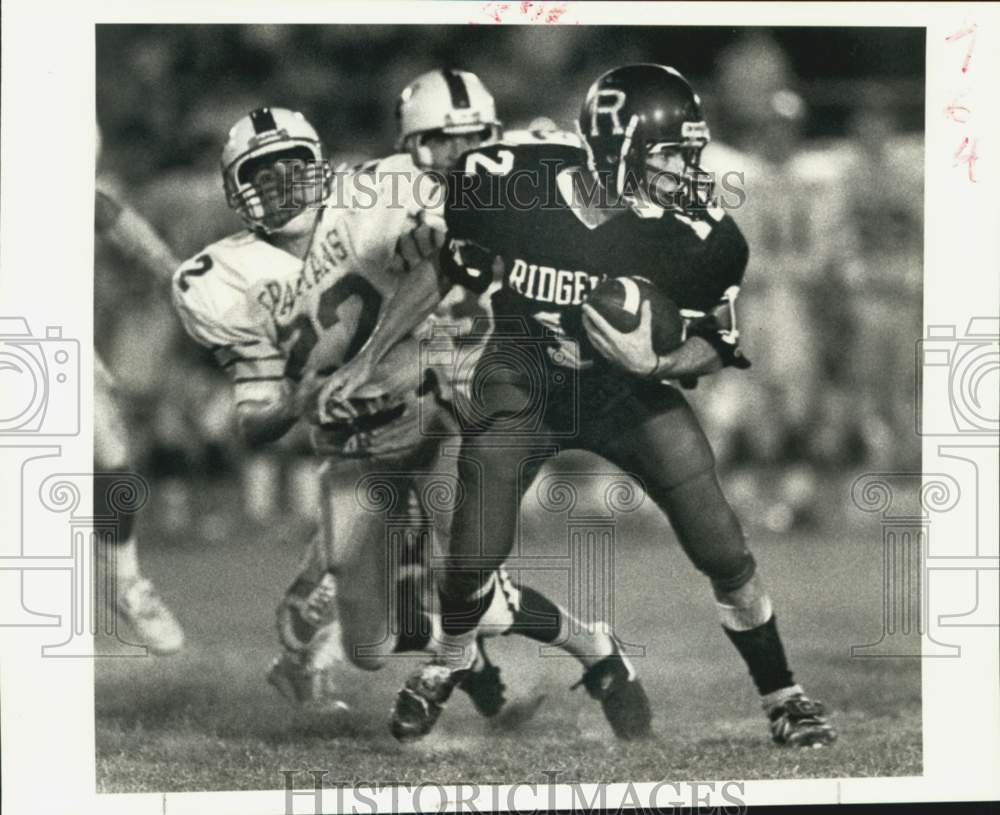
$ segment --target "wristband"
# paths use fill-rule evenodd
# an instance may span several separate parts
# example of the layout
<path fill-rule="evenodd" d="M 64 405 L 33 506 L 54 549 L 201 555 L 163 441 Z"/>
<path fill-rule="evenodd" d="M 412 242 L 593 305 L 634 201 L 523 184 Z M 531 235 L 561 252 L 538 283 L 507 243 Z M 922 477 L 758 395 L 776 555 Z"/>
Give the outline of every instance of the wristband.
<path fill-rule="evenodd" d="M 751 363 L 741 352 L 738 345 L 738 334 L 720 328 L 718 321 L 713 315 L 692 322 L 689 326 L 687 332 L 688 337 L 698 336 L 708 342 L 720 356 L 724 367 L 733 367 L 744 369 L 751 367 Z"/>

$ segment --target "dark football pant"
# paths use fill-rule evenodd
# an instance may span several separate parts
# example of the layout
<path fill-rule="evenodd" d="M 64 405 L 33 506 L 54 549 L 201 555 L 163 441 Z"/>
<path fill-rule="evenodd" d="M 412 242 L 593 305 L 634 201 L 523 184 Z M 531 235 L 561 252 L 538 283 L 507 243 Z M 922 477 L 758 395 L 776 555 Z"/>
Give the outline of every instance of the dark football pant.
<path fill-rule="evenodd" d="M 710 579 L 717 591 L 732 591 L 744 585 L 754 574 L 755 564 L 735 514 L 721 492 L 711 448 L 690 406 L 677 389 L 657 383 L 642 384 L 637 391 L 614 382 L 592 385 L 584 378 L 564 387 L 533 387 L 521 375 L 495 367 L 479 377 L 490 366 L 481 364 L 474 379 L 474 423 L 466 419 L 459 463 L 459 477 L 465 488 L 465 499 L 454 518 L 448 563 L 441 587 L 444 630 L 455 635 L 471 628 L 490 599 L 481 591 L 490 574 L 504 562 L 514 545 L 520 501 L 546 459 L 565 449 L 581 449 L 596 453 L 637 478 L 649 497 L 666 513 L 687 556 Z"/>

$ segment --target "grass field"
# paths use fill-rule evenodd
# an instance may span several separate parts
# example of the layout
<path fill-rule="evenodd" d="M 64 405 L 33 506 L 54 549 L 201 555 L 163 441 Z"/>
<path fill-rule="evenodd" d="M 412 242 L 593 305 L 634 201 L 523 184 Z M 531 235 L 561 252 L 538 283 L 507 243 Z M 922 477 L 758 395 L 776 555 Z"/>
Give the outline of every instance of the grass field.
<path fill-rule="evenodd" d="M 454 699 L 432 736 L 416 745 L 398 745 L 388 733 L 387 718 L 395 691 L 413 662 L 403 657 L 376 674 L 344 669 L 343 682 L 353 707 L 349 713 L 307 716 L 290 708 L 263 680 L 274 649 L 273 607 L 296 566 L 303 529 L 253 529 L 237 524 L 223 542 L 206 543 L 196 537 L 159 534 L 152 516 L 144 521 L 143 564 L 187 627 L 187 651 L 171 658 L 103 659 L 96 664 L 97 787 L 102 792 L 275 789 L 283 787 L 282 770 L 303 771 L 301 784 L 311 783 L 304 770 L 326 769 L 328 782 L 545 783 L 544 771 L 559 772 L 558 780 L 588 782 L 919 775 L 921 771 L 920 672 L 918 661 L 850 658 L 850 646 L 876 641 L 881 630 L 880 534 L 876 525 L 813 534 L 752 535 L 752 545 L 773 596 L 796 678 L 832 709 L 841 742 L 826 750 L 792 751 L 773 748 L 746 670 L 719 628 L 707 583 L 690 567 L 661 518 L 644 508 L 617 527 L 615 627 L 627 641 L 645 646 L 645 656 L 635 660 L 654 705 L 656 740 L 636 745 L 614 742 L 597 706 L 582 690 L 568 691 L 580 674 L 575 661 L 540 657 L 531 643 L 512 636 L 492 641 L 490 651 L 503 670 L 513 700 L 508 713 L 493 723 L 480 719 L 464 697 Z M 542 553 L 566 545 L 564 520 L 527 521 L 527 534 Z M 523 578 L 560 599 L 558 575 L 523 574 Z M 545 699 L 531 718 L 523 714 L 543 694 Z"/>

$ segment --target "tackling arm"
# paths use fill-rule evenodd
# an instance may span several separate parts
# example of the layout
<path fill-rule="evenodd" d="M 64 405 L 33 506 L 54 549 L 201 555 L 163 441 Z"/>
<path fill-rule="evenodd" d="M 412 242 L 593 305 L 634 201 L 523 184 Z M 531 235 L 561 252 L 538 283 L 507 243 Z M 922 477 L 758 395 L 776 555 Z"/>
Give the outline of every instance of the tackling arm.
<path fill-rule="evenodd" d="M 317 409 L 321 421 L 328 421 L 341 415 L 354 415 L 348 400 L 353 393 L 370 379 L 376 367 L 394 345 L 409 334 L 433 312 L 451 287 L 451 283 L 439 274 L 433 259 L 429 258 L 417 264 L 399 284 L 394 295 L 385 305 L 371 336 L 355 357 L 328 377 L 319 391 Z M 331 401 L 336 407 L 331 409 Z"/>
<path fill-rule="evenodd" d="M 188 335 L 198 343 L 212 350 L 216 360 L 231 380 L 240 435 L 249 447 L 259 447 L 276 441 L 286 434 L 304 413 L 310 395 L 315 395 L 319 380 L 312 370 L 307 369 L 299 383 L 288 375 L 289 357 L 272 335 L 256 301 L 249 295 L 243 278 L 218 255 L 206 250 L 177 269 L 172 292 L 175 309 Z"/>
<path fill-rule="evenodd" d="M 254 399 L 238 402 L 236 408 L 240 434 L 245 443 L 252 448 L 259 448 L 276 441 L 285 435 L 295 423 L 297 418 L 292 409 L 291 389 L 286 386 L 282 388 L 281 394 L 275 401 Z"/>
<path fill-rule="evenodd" d="M 321 382 L 314 371 L 307 371 L 302 380 L 297 384 L 286 377 L 268 394 L 269 398 L 244 398 L 236 403 L 239 430 L 243 440 L 250 448 L 259 448 L 275 442 L 282 438 L 307 411 L 310 401 L 314 401 Z M 237 399 L 240 386 L 236 385 Z"/>
<path fill-rule="evenodd" d="M 319 391 L 315 409 L 321 422 L 354 416 L 354 411 L 349 402 L 350 396 L 370 379 L 376 367 L 395 344 L 408 335 L 428 317 L 440 303 L 452 285 L 442 272 L 440 255 L 445 239 L 444 230 L 427 221 L 426 213 L 420 211 L 414 228 L 399 237 L 391 264 L 400 274 L 395 293 L 382 309 L 377 323 L 366 343 L 353 358 L 328 377 Z"/>

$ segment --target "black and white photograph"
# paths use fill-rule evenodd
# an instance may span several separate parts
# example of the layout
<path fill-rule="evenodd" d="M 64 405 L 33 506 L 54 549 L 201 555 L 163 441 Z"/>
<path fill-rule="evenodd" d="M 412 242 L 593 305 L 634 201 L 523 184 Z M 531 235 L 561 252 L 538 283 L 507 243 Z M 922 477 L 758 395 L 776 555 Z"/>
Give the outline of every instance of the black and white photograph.
<path fill-rule="evenodd" d="M 0 561 L 13 661 L 72 673 L 83 754 L 71 774 L 102 811 L 377 812 L 681 807 L 994 798 L 998 732 L 996 483 L 1000 368 L 996 214 L 996 101 L 982 90 L 997 66 L 997 7 L 905 21 L 890 3 L 869 23 L 850 6 L 812 21 L 803 14 L 667 14 L 680 3 L 413 3 L 304 5 L 257 16 L 80 15 L 91 95 L 72 98 L 72 196 L 36 216 L 35 250 L 27 248 L 8 173 L 19 160 L 4 65 L 4 270 L 19 276 L 0 318 L 1 446 L 13 533 Z M 37 750 L 15 760 L 11 710 L 32 684 L 25 673 L 4 677 L 4 775 L 22 772 Z M 67 242 L 93 250 L 58 275 L 21 272 L 22 258 Z M 944 789 L 948 748 L 968 732 L 967 786 Z M 45 296 L 67 299 L 64 309 L 30 308 Z M 73 221 L 61 238 L 40 220 Z M 43 597 L 71 597 L 57 614 Z"/>

